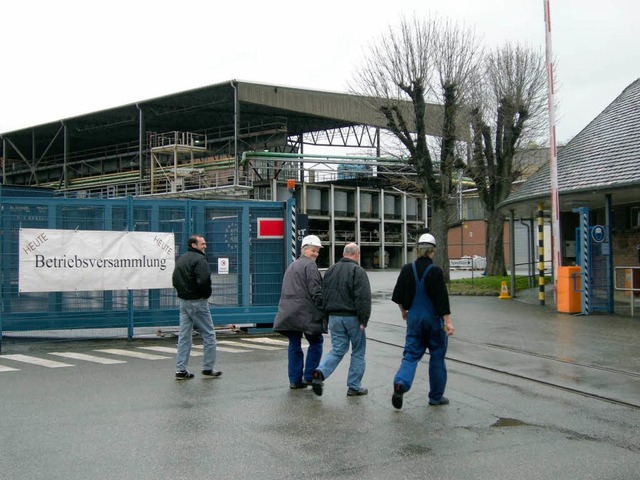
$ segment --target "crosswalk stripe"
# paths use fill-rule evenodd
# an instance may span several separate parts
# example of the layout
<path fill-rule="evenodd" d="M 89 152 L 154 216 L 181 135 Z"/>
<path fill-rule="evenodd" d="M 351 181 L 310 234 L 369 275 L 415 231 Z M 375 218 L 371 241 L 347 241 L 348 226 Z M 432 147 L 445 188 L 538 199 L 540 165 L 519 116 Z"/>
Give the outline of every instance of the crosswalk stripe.
<path fill-rule="evenodd" d="M 217 340 L 217 350 L 221 352 L 236 353 L 246 353 L 252 350 L 281 350 L 287 346 L 288 341 L 266 337 L 246 338 L 242 337 L 231 340 Z M 136 347 L 136 350 L 122 349 L 96 349 L 94 352 L 151 360 L 169 359 L 177 354 L 177 347 L 153 346 Z M 51 368 L 71 367 L 76 365 L 33 356 L 17 354 L 0 355 L 0 360 L 7 360 L 25 363 Z M 107 365 L 127 363 L 127 360 L 116 359 L 76 352 L 48 352 L 45 354 L 65 358 Z M 192 345 L 191 356 L 203 356 L 203 345 Z M 19 371 L 19 369 L 0 364 L 0 372 Z M 139 350 L 144 350 L 160 353 L 158 354 L 142 352 Z M 307 347 L 303 338 L 302 349 Z M 171 354 L 171 356 L 161 355 L 162 353 Z"/>
<path fill-rule="evenodd" d="M 137 358 L 152 360 L 168 359 L 172 357 L 170 357 L 152 354 L 141 352 L 129 350 L 121 349 L 100 349 L 95 351 L 117 355 L 121 355 L 126 356 Z"/>
<path fill-rule="evenodd" d="M 127 363 L 123 360 L 118 360 L 90 355 L 82 353 L 70 352 L 49 352 L 50 355 L 54 355 L 62 357 L 85 361 L 95 363 L 108 365 L 109 364 L 116 364 Z"/>
<path fill-rule="evenodd" d="M 247 352 L 247 350 L 243 349 L 238 349 L 220 346 L 219 343 L 221 342 L 217 341 L 216 343 L 218 344 L 216 348 L 217 351 L 219 351 L 231 353 L 236 353 Z M 203 349 L 203 345 L 195 345 L 191 348 L 196 349 Z"/>
<path fill-rule="evenodd" d="M 216 350 L 218 351 L 232 353 L 236 353 L 247 352 L 247 350 L 241 349 L 237 349 L 221 346 L 217 346 Z"/>
<path fill-rule="evenodd" d="M 278 350 L 281 348 L 277 347 L 269 346 L 253 344 L 249 344 L 238 341 L 231 341 L 223 340 L 216 343 L 223 345 L 227 345 L 240 347 L 247 348 L 263 350 Z"/>
<path fill-rule="evenodd" d="M 239 350 L 245 352 L 252 347 L 249 345 L 243 345 L 240 343 L 235 341 L 221 340 L 217 340 L 216 342 L 218 346 L 223 345 L 227 345 L 237 347 L 244 347 Z"/>
<path fill-rule="evenodd" d="M 20 369 L 17 369 L 0 365 L 0 372 L 14 371 L 18 371 Z"/>
<path fill-rule="evenodd" d="M 241 340 L 248 342 L 254 343 L 267 344 L 281 346 L 287 346 L 289 342 L 282 340 L 270 338 L 244 338 Z"/>
<path fill-rule="evenodd" d="M 3 355 L 1 359 L 7 359 L 25 363 L 37 365 L 49 368 L 56 368 L 71 367 L 75 365 L 35 357 L 19 354 L 11 354 L 9 355 Z"/>
<path fill-rule="evenodd" d="M 165 353 L 177 354 L 177 348 L 173 347 L 153 346 L 148 346 L 146 347 L 138 347 L 141 349 L 160 352 Z M 196 346 L 192 346 L 191 356 L 203 356 L 203 352 L 193 351 L 194 347 Z"/>

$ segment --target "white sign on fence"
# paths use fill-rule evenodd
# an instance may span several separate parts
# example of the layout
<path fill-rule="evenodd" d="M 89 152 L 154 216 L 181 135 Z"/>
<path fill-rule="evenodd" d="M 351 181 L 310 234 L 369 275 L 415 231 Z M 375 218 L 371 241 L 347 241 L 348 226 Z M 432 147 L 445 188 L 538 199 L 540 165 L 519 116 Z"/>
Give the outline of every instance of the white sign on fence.
<path fill-rule="evenodd" d="M 225 274 L 225 275 L 229 274 L 229 259 L 227 258 L 218 258 L 218 274 Z"/>
<path fill-rule="evenodd" d="M 472 259 L 470 258 L 461 258 L 459 259 L 450 259 L 450 268 L 472 269 Z"/>
<path fill-rule="evenodd" d="M 465 256 L 461 258 L 457 259 L 450 259 L 450 268 L 455 269 L 463 269 L 482 270 L 486 270 L 486 259 L 487 258 L 475 255 L 473 257 Z"/>
<path fill-rule="evenodd" d="M 173 233 L 96 231 L 33 229 L 20 229 L 19 238 L 19 292 L 26 292 L 124 290 L 139 289 L 172 288 L 172 274 L 175 264 L 175 242 Z"/>

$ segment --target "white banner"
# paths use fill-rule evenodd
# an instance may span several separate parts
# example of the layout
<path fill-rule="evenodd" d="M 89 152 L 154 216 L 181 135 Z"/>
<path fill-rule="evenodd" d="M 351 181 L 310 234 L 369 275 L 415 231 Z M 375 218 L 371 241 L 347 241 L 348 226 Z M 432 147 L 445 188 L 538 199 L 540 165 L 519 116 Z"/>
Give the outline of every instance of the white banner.
<path fill-rule="evenodd" d="M 172 288 L 172 275 L 175 264 L 175 242 L 173 233 L 93 231 L 34 229 L 20 229 L 19 238 L 19 292 L 26 292 L 125 290 L 167 288 Z"/>

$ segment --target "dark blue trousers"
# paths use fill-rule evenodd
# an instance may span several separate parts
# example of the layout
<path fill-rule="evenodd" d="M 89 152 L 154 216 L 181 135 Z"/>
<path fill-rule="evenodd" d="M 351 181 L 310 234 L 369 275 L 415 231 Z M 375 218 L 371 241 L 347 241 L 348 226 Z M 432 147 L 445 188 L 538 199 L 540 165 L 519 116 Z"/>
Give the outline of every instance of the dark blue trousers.
<path fill-rule="evenodd" d="M 304 354 L 301 343 L 303 333 L 294 331 L 281 332 L 289 338 L 288 353 L 288 374 L 290 383 L 295 384 L 301 383 L 303 379 L 311 383 L 312 377 L 312 373 L 318 366 L 322 357 L 323 345 L 323 334 L 317 334 L 315 335 L 303 334 L 309 343 L 307 354 L 306 363 L 304 358 Z"/>
<path fill-rule="evenodd" d="M 430 354 L 429 367 L 429 381 L 430 385 L 429 398 L 437 401 L 441 399 L 445 390 L 447 379 L 445 360 L 448 342 L 448 337 L 444 329 L 444 322 L 443 318 L 435 314 L 435 309 L 425 290 L 424 281 L 432 265 L 427 268 L 423 274 L 422 279 L 418 278 L 415 262 L 413 268 L 416 285 L 416 294 L 407 315 L 407 327 L 405 344 L 402 361 L 394 379 L 394 385 L 400 385 L 405 393 L 411 389 L 415 376 L 418 363 L 428 349 Z"/>

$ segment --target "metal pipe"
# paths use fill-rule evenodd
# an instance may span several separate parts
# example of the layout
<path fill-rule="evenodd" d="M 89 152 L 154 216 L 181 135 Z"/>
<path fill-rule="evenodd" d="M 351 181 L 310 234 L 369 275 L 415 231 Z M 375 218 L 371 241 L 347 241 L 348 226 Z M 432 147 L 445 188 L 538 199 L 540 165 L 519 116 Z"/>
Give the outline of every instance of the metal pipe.
<path fill-rule="evenodd" d="M 361 199 L 360 197 L 361 193 L 360 188 L 358 185 L 356 188 L 356 199 L 355 197 L 356 209 L 355 216 L 356 220 L 355 241 L 358 245 L 361 245 Z"/>
<path fill-rule="evenodd" d="M 380 225 L 379 233 L 380 243 L 379 252 L 378 250 L 379 258 L 379 267 L 381 264 L 380 262 L 384 262 L 385 244 L 385 236 L 386 228 L 385 221 L 384 194 L 384 189 L 380 189 L 379 199 Z"/>
<path fill-rule="evenodd" d="M 68 162 L 69 144 L 68 135 L 68 129 L 66 124 L 63 120 L 62 124 L 63 126 L 63 164 L 62 181 L 62 185 L 64 188 L 68 188 L 69 181 L 68 176 L 67 166 Z"/>
<path fill-rule="evenodd" d="M 294 161 L 296 159 L 303 161 L 311 159 L 335 159 L 343 162 L 345 159 L 354 160 L 359 160 L 376 161 L 381 159 L 380 157 L 370 156 L 347 156 L 333 155 L 311 154 L 288 153 L 276 152 L 243 152 L 241 157 L 243 162 L 250 158 L 258 158 L 262 157 L 269 158 L 290 159 L 290 161 Z M 388 157 L 384 157 L 380 163 L 394 165 L 403 165 L 407 163 L 400 159 L 396 159 Z M 332 162 L 323 162 L 327 164 Z M 357 164 L 357 162 L 352 163 Z"/>
<path fill-rule="evenodd" d="M 607 296 L 608 297 L 607 308 L 608 313 L 614 313 L 614 308 L 613 267 L 614 265 L 611 233 L 612 223 L 612 194 L 605 194 L 605 221 L 606 241 L 608 245 L 608 255 L 606 256 L 607 264 L 608 289 Z M 633 304 L 633 295 L 631 298 Z"/>
<path fill-rule="evenodd" d="M 6 184 L 6 140 L 3 136 L 2 139 L 2 185 Z M 1 330 L 0 333 L 1 335 Z"/>
<path fill-rule="evenodd" d="M 232 80 L 230 83 L 234 91 L 234 116 L 233 120 L 234 128 L 234 158 L 235 162 L 234 173 L 234 185 L 238 185 L 239 170 L 238 153 L 238 103 L 237 84 L 237 80 Z"/>
<path fill-rule="evenodd" d="M 510 210 L 509 223 L 510 247 L 510 257 L 511 279 L 511 296 L 515 298 L 516 296 L 516 282 L 515 259 L 515 239 L 514 214 L 514 210 Z"/>
<path fill-rule="evenodd" d="M 330 188 L 330 196 L 329 200 L 330 214 L 330 245 L 329 264 L 332 265 L 335 263 L 335 185 L 331 183 Z"/>
<path fill-rule="evenodd" d="M 142 180 L 144 176 L 144 164 L 143 160 L 144 146 L 145 128 L 144 123 L 144 113 L 141 106 L 137 102 L 136 106 L 139 112 L 139 131 L 138 133 L 139 137 L 138 141 L 139 141 L 138 153 L 139 161 L 139 179 Z"/>

